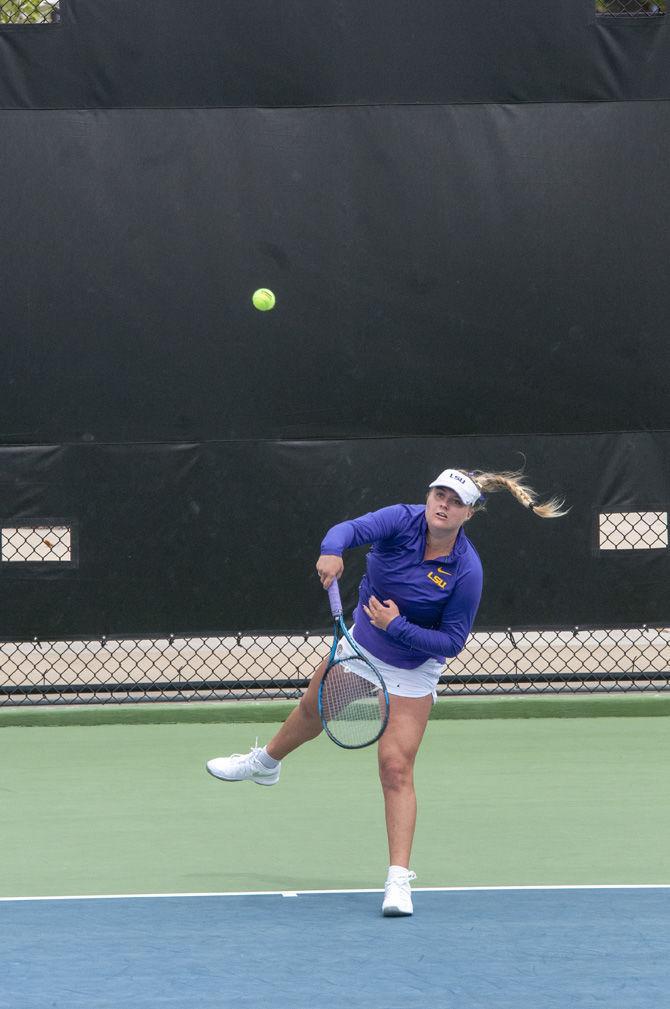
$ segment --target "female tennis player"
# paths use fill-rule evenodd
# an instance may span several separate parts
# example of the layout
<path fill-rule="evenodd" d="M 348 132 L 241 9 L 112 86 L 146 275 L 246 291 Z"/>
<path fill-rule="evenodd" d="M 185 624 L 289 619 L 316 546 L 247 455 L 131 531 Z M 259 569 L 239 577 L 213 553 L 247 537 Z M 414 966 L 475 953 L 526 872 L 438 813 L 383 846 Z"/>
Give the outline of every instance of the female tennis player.
<path fill-rule="evenodd" d="M 413 914 L 410 884 L 416 877 L 409 867 L 416 820 L 416 800 L 413 779 L 414 761 L 424 733 L 445 659 L 458 655 L 466 643 L 478 609 L 482 587 L 482 566 L 478 555 L 462 526 L 484 506 L 484 494 L 505 490 L 542 519 L 565 515 L 557 499 L 539 505 L 536 492 L 522 481 L 521 473 L 469 472 L 447 468 L 430 484 L 425 505 L 397 504 L 336 525 L 326 533 L 315 568 L 325 589 L 344 572 L 342 554 L 349 548 L 371 543 L 351 633 L 357 645 L 384 677 L 390 699 L 388 726 L 378 742 L 379 772 L 384 799 L 390 861 L 381 912 L 388 917 Z M 302 699 L 271 741 L 263 748 L 255 747 L 247 754 L 211 759 L 206 768 L 215 777 L 228 781 L 250 780 L 262 785 L 273 785 L 279 780 L 281 760 L 303 743 L 318 736 L 323 730 L 318 708 L 318 687 L 328 664 L 326 659 L 316 670 Z"/>

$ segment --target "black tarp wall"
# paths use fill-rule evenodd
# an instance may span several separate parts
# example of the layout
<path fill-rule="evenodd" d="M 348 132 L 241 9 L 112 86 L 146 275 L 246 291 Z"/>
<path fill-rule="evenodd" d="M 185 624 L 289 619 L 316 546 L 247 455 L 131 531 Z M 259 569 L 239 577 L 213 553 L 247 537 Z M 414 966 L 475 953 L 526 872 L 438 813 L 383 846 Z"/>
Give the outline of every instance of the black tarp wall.
<path fill-rule="evenodd" d="M 597 510 L 668 510 L 668 164 L 670 160 L 670 47 L 667 18 L 597 20 L 591 3 L 446 5 L 431 3 L 202 3 L 189 23 L 181 3 L 63 2 L 60 25 L 0 27 L 0 328 L 0 517 L 4 526 L 48 517 L 73 523 L 79 541 L 77 566 L 0 564 L 4 637 L 298 629 L 323 626 L 326 612 L 311 569 L 326 525 L 395 500 L 420 501 L 426 482 L 447 464 L 509 468 L 525 454 L 531 479 L 541 492 L 565 494 L 573 511 L 558 523 L 539 522 L 498 497 L 471 528 L 488 574 L 479 627 L 605 625 L 668 621 L 668 551 L 598 554 L 593 541 Z M 249 302 L 260 285 L 276 290 L 277 309 L 261 316 Z M 361 556 L 344 583 L 351 604 Z"/>

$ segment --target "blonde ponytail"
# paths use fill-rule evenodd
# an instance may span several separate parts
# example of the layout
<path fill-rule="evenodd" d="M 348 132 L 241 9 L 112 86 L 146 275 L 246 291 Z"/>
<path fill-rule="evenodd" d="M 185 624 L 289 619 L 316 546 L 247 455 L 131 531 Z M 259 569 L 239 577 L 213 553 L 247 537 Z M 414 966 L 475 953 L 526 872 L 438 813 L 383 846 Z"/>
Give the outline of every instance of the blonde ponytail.
<path fill-rule="evenodd" d="M 569 509 L 563 510 L 564 500 L 556 497 L 537 505 L 538 493 L 524 481 L 522 471 L 506 471 L 495 473 L 476 470 L 467 474 L 476 484 L 484 494 L 505 490 L 509 491 L 524 507 L 528 508 L 541 518 L 556 518 L 566 515 Z"/>

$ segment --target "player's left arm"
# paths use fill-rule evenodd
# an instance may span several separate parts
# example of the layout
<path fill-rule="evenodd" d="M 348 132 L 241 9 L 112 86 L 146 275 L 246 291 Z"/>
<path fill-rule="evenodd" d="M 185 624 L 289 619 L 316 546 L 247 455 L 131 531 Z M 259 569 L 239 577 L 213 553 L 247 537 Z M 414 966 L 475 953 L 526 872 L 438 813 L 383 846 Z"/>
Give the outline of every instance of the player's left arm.
<path fill-rule="evenodd" d="M 435 629 L 428 629 L 412 623 L 399 613 L 393 615 L 386 621 L 385 616 L 381 616 L 376 626 L 386 623 L 385 630 L 392 638 L 415 650 L 425 652 L 429 655 L 441 655 L 451 658 L 456 656 L 464 647 L 473 625 L 480 602 L 483 582 L 481 567 L 477 565 L 472 567 L 459 578 L 456 585 L 445 606 L 439 628 Z"/>
<path fill-rule="evenodd" d="M 382 601 L 378 600 L 375 596 L 371 596 L 367 605 L 363 603 L 363 609 L 373 625 L 379 629 L 386 630 L 391 621 L 400 616 L 400 612 L 397 605 L 394 601 L 389 599 Z"/>

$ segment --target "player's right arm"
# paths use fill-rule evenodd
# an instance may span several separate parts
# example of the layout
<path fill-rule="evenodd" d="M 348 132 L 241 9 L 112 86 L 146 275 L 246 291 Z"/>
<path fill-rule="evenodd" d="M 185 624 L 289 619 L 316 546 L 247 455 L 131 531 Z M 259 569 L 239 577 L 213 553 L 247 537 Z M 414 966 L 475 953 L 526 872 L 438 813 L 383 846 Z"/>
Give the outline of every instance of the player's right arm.
<path fill-rule="evenodd" d="M 344 550 L 392 537 L 402 528 L 408 517 L 406 508 L 402 505 L 393 505 L 338 524 L 329 529 L 321 543 L 321 554 L 317 562 L 316 568 L 324 588 L 328 589 L 333 580 L 340 578 L 344 568 L 342 557 Z"/>

